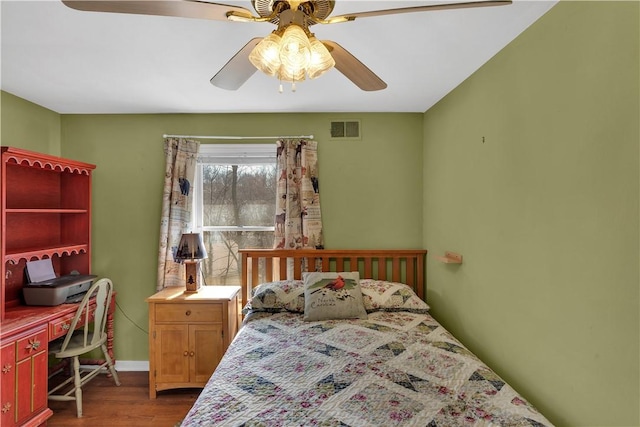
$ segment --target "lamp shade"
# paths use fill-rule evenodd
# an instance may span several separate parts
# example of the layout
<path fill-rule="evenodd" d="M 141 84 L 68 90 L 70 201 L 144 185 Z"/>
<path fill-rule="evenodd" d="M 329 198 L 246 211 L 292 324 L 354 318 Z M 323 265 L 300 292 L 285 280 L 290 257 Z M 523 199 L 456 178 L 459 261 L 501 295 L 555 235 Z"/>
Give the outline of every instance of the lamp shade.
<path fill-rule="evenodd" d="M 276 76 L 279 80 L 287 82 L 299 82 L 305 80 L 305 69 L 301 68 L 287 67 L 283 64 L 279 69 Z"/>
<path fill-rule="evenodd" d="M 303 29 L 295 24 L 291 24 L 286 29 L 282 37 L 280 46 L 281 74 L 280 79 L 286 81 L 294 81 L 300 74 L 304 75 L 304 73 L 309 64 L 311 52 L 311 46 L 308 38 Z"/>
<path fill-rule="evenodd" d="M 310 63 L 307 72 L 309 78 L 316 78 L 323 74 L 330 69 L 335 66 L 335 61 L 326 47 L 314 36 L 310 37 L 311 51 Z"/>
<path fill-rule="evenodd" d="M 202 237 L 200 233 L 183 233 L 178 246 L 175 257 L 176 260 L 192 260 L 205 259 L 208 255 L 203 243 Z"/>
<path fill-rule="evenodd" d="M 273 31 L 269 36 L 266 37 L 256 45 L 250 54 L 249 59 L 254 66 L 269 76 L 274 76 L 278 71 L 281 65 L 280 54 L 280 47 L 281 37 Z"/>

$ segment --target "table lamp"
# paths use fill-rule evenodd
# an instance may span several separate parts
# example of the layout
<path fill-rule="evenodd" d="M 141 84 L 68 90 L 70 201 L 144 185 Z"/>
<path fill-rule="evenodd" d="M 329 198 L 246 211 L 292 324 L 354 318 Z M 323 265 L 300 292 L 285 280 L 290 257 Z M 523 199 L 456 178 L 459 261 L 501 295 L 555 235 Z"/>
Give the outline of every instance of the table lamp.
<path fill-rule="evenodd" d="M 199 266 L 200 260 L 207 258 L 207 253 L 203 243 L 202 237 L 200 233 L 183 233 L 178 246 L 175 257 L 176 261 L 183 261 L 185 266 L 186 274 L 186 288 L 185 293 L 197 293 L 201 286 L 201 278 L 199 272 Z"/>

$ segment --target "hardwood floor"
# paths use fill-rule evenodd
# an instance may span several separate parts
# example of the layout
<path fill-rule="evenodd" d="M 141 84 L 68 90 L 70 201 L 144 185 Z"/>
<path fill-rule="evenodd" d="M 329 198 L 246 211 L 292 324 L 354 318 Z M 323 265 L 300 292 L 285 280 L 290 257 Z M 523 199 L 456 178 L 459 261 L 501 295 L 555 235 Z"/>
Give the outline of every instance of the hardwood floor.
<path fill-rule="evenodd" d="M 55 414 L 48 420 L 47 427 L 95 426 L 100 427 L 173 427 L 182 420 L 200 393 L 201 389 L 179 389 L 160 392 L 155 400 L 149 399 L 148 388 L 148 372 L 117 372 L 122 386 L 116 387 L 112 379 L 100 374 L 83 387 L 83 418 L 76 418 L 76 401 L 49 401 L 49 406 Z"/>

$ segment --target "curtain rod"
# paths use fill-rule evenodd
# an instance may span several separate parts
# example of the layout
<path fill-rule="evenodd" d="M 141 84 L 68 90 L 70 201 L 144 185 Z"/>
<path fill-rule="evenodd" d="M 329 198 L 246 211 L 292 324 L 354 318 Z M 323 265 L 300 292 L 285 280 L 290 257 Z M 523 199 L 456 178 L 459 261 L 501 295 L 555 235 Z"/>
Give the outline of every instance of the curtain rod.
<path fill-rule="evenodd" d="M 270 140 L 283 138 L 288 139 L 294 138 L 309 139 L 313 139 L 315 135 L 308 135 L 286 136 L 239 136 L 208 136 L 186 135 L 172 135 L 164 134 L 162 138 L 182 138 L 205 139 L 230 140 L 257 140 L 270 139 Z"/>

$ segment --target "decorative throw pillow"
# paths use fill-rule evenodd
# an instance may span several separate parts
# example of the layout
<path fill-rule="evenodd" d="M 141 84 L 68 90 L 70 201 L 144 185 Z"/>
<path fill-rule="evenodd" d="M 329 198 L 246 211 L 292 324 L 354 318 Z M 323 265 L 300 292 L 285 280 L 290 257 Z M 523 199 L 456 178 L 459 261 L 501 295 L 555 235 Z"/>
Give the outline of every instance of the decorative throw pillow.
<path fill-rule="evenodd" d="M 249 302 L 243 310 L 243 314 L 246 314 L 250 311 L 267 311 L 271 312 L 288 311 L 302 313 L 304 312 L 304 283 L 300 280 L 286 280 L 280 281 L 264 283 L 253 289 L 252 296 Z"/>
<path fill-rule="evenodd" d="M 334 319 L 345 319 L 354 318 L 367 319 L 367 314 L 363 302 L 362 292 L 359 283 L 359 272 L 330 273 L 326 272 L 309 272 L 303 273 L 304 289 L 304 321 L 312 321 Z"/>
<path fill-rule="evenodd" d="M 417 296 L 411 287 L 405 284 L 393 282 L 370 279 L 361 279 L 360 284 L 363 296 L 364 305 L 367 312 L 380 311 L 408 311 L 422 314 L 428 312 L 430 307 L 422 300 Z"/>

